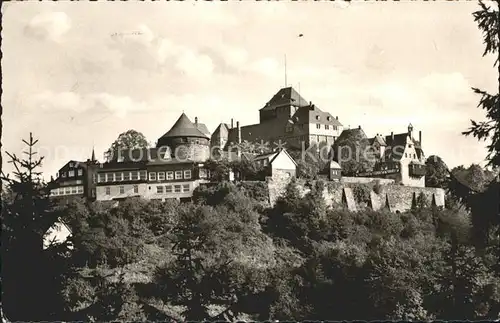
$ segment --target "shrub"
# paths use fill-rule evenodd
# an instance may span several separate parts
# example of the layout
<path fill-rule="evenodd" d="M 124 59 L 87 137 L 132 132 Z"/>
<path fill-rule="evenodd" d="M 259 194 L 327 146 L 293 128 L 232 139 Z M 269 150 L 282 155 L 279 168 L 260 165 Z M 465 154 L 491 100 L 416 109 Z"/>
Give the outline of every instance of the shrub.
<path fill-rule="evenodd" d="M 370 194 L 371 190 L 372 190 L 370 186 L 366 184 L 357 184 L 352 186 L 352 188 L 355 200 L 359 203 L 369 203 L 370 201 Z"/>

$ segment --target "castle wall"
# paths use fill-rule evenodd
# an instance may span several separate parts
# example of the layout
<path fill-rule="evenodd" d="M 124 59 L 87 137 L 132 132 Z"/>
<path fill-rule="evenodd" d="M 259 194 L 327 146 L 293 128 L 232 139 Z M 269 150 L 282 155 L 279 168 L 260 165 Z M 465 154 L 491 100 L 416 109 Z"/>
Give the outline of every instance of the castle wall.
<path fill-rule="evenodd" d="M 370 191 L 370 199 L 368 208 L 375 210 L 379 210 L 387 206 L 391 212 L 403 212 L 411 210 L 414 201 L 423 193 L 429 206 L 435 203 L 435 206 L 444 207 L 445 191 L 440 188 L 413 187 L 390 184 L 381 184 L 379 194 L 374 191 Z M 365 185 L 372 182 L 350 182 L 338 183 L 326 182 L 325 188 L 323 194 L 326 204 L 331 207 L 338 205 L 343 205 L 353 212 L 362 210 L 365 206 L 356 201 L 352 187 L 353 184 Z M 279 178 L 278 177 L 268 178 L 269 198 L 270 205 L 274 205 L 276 201 L 285 191 L 290 179 L 286 177 Z M 301 180 L 296 183 L 303 197 L 310 191 Z M 379 179 L 374 179 L 373 184 Z M 348 188 L 345 184 L 351 184 Z"/>
<path fill-rule="evenodd" d="M 341 183 L 371 183 L 380 182 L 380 184 L 384 185 L 391 184 L 395 183 L 395 180 L 391 179 L 382 178 L 364 177 L 342 177 L 341 179 Z"/>

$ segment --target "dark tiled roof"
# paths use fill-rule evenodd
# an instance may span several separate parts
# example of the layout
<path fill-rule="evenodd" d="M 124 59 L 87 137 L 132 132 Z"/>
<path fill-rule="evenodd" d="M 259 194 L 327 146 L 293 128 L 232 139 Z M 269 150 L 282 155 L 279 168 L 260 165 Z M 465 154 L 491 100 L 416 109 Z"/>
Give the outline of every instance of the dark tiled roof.
<path fill-rule="evenodd" d="M 371 138 L 368 139 L 370 143 L 370 145 L 374 145 L 376 143 L 381 146 L 387 146 L 387 143 L 385 141 L 384 137 L 383 137 L 380 135 L 376 135 L 375 137 Z"/>
<path fill-rule="evenodd" d="M 201 132 L 189 119 L 183 112 L 182 114 L 169 131 L 159 138 L 186 137 L 197 137 L 209 139 L 207 135 Z"/>
<path fill-rule="evenodd" d="M 252 160 L 257 161 L 269 158 L 274 157 L 278 154 L 278 151 L 275 151 L 275 152 L 263 154 L 257 156 Z"/>
<path fill-rule="evenodd" d="M 198 123 L 197 125 L 197 129 L 207 136 L 210 137 L 211 134 L 206 125 L 202 123 Z"/>
<path fill-rule="evenodd" d="M 241 137 L 242 142 L 246 140 L 252 143 L 258 144 L 262 140 L 266 141 L 281 137 L 284 135 L 285 127 L 287 123 L 287 119 L 270 119 L 258 124 L 243 126 L 240 127 L 241 131 Z M 237 143 L 237 128 L 233 128 L 228 130 L 228 143 Z M 274 143 L 270 142 L 271 146 Z"/>
<path fill-rule="evenodd" d="M 122 150 L 121 154 L 122 160 L 118 162 L 118 155 L 114 156 L 112 161 L 108 163 L 104 163 L 103 166 L 105 168 L 111 168 L 115 166 L 123 167 L 121 165 L 128 165 L 132 167 L 136 164 L 138 168 L 142 165 L 151 164 L 165 164 L 188 163 L 192 163 L 192 161 L 187 161 L 183 159 L 169 158 L 164 157 L 166 152 L 170 152 L 164 148 L 143 148 L 141 149 Z"/>
<path fill-rule="evenodd" d="M 367 137 L 365 133 L 362 129 L 358 127 L 359 128 L 346 129 L 345 128 L 337 139 L 337 141 L 340 141 L 344 139 L 344 138 L 358 136 L 363 139 L 367 139 Z"/>
<path fill-rule="evenodd" d="M 259 110 L 274 110 L 276 107 L 286 105 L 304 106 L 310 104 L 305 99 L 300 96 L 300 94 L 291 87 L 287 87 L 281 89 L 272 97 L 270 101 L 268 101 L 264 107 Z"/>
<path fill-rule="evenodd" d="M 325 124 L 337 126 L 342 126 L 338 119 L 332 116 L 329 112 L 325 112 L 320 109 L 314 105 L 308 106 L 303 107 L 299 108 L 296 112 L 292 117 L 292 121 L 297 124 L 307 124 L 312 123 Z M 317 116 L 320 116 L 318 121 Z"/>

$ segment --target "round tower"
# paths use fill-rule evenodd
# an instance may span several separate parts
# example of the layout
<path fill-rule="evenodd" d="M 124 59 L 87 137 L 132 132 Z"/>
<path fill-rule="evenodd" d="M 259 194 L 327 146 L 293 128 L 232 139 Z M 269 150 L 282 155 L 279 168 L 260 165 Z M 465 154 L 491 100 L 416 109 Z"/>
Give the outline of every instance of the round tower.
<path fill-rule="evenodd" d="M 206 161 L 210 156 L 210 141 L 208 136 L 198 129 L 197 124 L 192 123 L 186 115 L 183 113 L 169 131 L 159 138 L 157 144 L 157 148 L 168 146 L 172 155 L 172 156 L 180 160 L 190 160 L 200 162 Z"/>

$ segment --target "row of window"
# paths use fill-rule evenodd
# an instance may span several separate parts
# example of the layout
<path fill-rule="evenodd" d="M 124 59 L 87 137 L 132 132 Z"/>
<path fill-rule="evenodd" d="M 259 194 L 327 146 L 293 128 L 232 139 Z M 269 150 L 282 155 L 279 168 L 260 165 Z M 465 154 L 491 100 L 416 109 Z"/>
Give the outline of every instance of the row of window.
<path fill-rule="evenodd" d="M 56 188 L 51 190 L 51 196 L 71 195 L 76 194 L 82 194 L 84 193 L 84 189 L 83 186 L 67 186 L 69 187 L 64 187 Z"/>
<path fill-rule="evenodd" d="M 67 172 L 58 172 L 56 175 L 56 177 L 66 178 L 67 177 L 75 177 L 75 171 L 73 170 L 71 170 Z M 83 170 L 82 169 L 78 169 L 77 171 L 77 175 L 80 176 L 84 175 L 83 174 Z"/>
<path fill-rule="evenodd" d="M 186 193 L 190 191 L 190 187 L 189 184 L 183 184 L 181 185 L 172 185 L 160 186 L 156 186 L 156 192 L 157 194 L 170 193 Z"/>
<path fill-rule="evenodd" d="M 152 181 L 176 180 L 185 179 L 190 179 L 192 178 L 192 174 L 191 170 L 177 170 L 179 171 L 155 172 L 149 172 L 149 180 Z"/>
<path fill-rule="evenodd" d="M 139 193 L 139 189 L 138 185 L 133 185 L 133 192 L 134 194 L 138 194 Z M 107 186 L 109 187 L 105 187 L 105 194 L 107 195 L 111 195 L 111 187 Z M 119 194 L 124 194 L 125 192 L 125 186 L 119 186 Z"/>
<path fill-rule="evenodd" d="M 338 130 L 338 126 L 334 125 L 332 125 L 332 129 L 334 130 Z M 319 129 L 321 129 L 321 124 L 316 124 L 316 128 Z M 324 125 L 326 130 L 329 130 L 329 125 L 326 124 Z"/>
<path fill-rule="evenodd" d="M 147 178 L 147 174 L 145 170 L 141 170 L 143 171 L 135 171 L 104 173 L 99 173 L 97 176 L 97 182 L 99 183 L 110 182 L 114 182 L 134 180 L 146 180 Z"/>
<path fill-rule="evenodd" d="M 167 193 L 185 193 L 190 191 L 190 187 L 189 184 L 183 184 L 181 185 L 179 184 L 177 185 L 156 186 L 156 193 L 160 194 Z M 126 188 L 125 186 L 119 186 L 119 194 L 125 194 Z M 139 189 L 138 185 L 133 185 L 133 191 L 134 195 L 139 193 Z M 107 195 L 111 195 L 111 187 L 107 186 L 109 187 L 105 187 L 105 194 Z"/>
<path fill-rule="evenodd" d="M 411 158 L 416 159 L 416 154 L 413 154 L 413 158 L 411 153 L 410 155 L 409 153 L 410 157 Z M 405 157 L 408 158 L 408 153 L 405 153 Z"/>
<path fill-rule="evenodd" d="M 147 176 L 147 172 L 144 170 L 139 171 L 121 172 L 106 173 L 102 173 L 98 174 L 97 179 L 98 183 L 110 182 L 114 182 L 134 180 L 146 180 L 148 177 L 150 181 L 176 180 L 187 179 L 192 179 L 192 174 L 191 170 L 184 170 L 161 172 L 149 172 L 149 176 Z"/>

